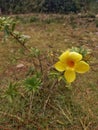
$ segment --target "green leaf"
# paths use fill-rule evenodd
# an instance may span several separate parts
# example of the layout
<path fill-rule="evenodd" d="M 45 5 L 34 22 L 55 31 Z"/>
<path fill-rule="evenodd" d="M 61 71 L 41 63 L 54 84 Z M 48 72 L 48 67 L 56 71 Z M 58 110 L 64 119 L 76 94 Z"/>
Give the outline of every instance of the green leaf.
<path fill-rule="evenodd" d="M 17 84 L 15 83 L 13 84 L 10 82 L 6 91 L 5 92 L 4 97 L 6 97 L 11 103 L 16 96 L 17 96 L 18 92 L 16 86 L 17 88 Z"/>
<path fill-rule="evenodd" d="M 41 85 L 41 80 L 38 76 L 37 78 L 37 75 L 34 75 L 34 76 L 26 79 L 24 83 L 25 87 L 28 91 L 37 91 Z"/>
<path fill-rule="evenodd" d="M 12 32 L 16 29 L 15 28 L 16 24 L 15 21 L 12 25 L 12 30 L 11 28 Z"/>

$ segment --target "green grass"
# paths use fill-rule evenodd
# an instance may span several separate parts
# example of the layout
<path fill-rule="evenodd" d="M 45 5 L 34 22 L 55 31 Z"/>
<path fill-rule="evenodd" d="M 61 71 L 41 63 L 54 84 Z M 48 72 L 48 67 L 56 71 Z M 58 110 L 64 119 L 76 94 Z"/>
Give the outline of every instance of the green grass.
<path fill-rule="evenodd" d="M 0 129 L 3 130 L 7 129 L 8 130 L 97 130 L 98 126 L 98 65 L 98 61 L 97 57 L 98 53 L 97 51 L 98 37 L 96 25 L 95 21 L 87 22 L 89 18 L 80 18 L 76 16 L 71 16 L 74 19 L 70 21 L 70 17 L 63 15 L 53 15 L 37 14 L 33 15 L 21 16 L 14 17 L 19 20 L 20 20 L 17 26 L 17 30 L 24 33 L 22 34 L 30 35 L 30 40 L 25 44 L 29 48 L 31 47 L 40 49 L 40 53 L 37 58 L 32 54 L 28 53 L 26 50 L 24 51 L 21 50 L 21 45 L 15 42 L 15 40 L 9 39 L 5 43 L 1 43 L 0 46 L 0 92 Z M 53 65 L 58 59 L 59 54 L 72 46 L 75 47 L 83 46 L 84 48 L 88 48 L 92 50 L 92 58 L 90 62 L 91 68 L 89 72 L 85 74 L 81 75 L 77 74 L 77 78 L 73 84 L 72 82 L 72 90 L 66 89 L 66 84 L 62 81 L 58 82 L 57 78 L 51 77 L 50 72 L 54 71 Z M 29 91 L 25 86 L 25 81 L 31 77 L 36 75 L 41 78 L 41 83 L 40 88 L 36 91 Z M 23 67 L 17 68 L 18 64 L 23 64 Z M 75 29 L 73 26 L 73 22 L 76 24 Z M 2 35 L 0 32 L 0 39 L 2 39 Z M 10 83 L 13 83 L 11 88 Z M 15 83 L 17 84 L 15 87 Z M 10 94 L 14 93 L 14 95 Z"/>

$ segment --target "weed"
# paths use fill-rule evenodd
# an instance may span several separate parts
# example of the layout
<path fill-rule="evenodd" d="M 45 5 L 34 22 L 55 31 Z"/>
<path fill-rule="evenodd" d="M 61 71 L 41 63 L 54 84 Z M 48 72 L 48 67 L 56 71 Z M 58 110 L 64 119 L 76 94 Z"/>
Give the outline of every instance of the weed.
<path fill-rule="evenodd" d="M 96 19 L 95 22 L 96 27 L 98 27 L 98 19 Z"/>
<path fill-rule="evenodd" d="M 38 22 L 39 22 L 39 18 L 35 16 L 31 16 L 33 17 L 30 17 L 29 21 L 31 22 L 29 23 Z"/>

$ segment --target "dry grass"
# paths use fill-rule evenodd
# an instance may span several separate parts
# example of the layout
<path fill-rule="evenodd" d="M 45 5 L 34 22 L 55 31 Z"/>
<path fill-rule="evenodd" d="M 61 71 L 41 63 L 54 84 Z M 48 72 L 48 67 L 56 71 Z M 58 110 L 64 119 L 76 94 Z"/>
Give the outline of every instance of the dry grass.
<path fill-rule="evenodd" d="M 31 47 L 38 48 L 41 52 L 40 56 L 41 60 L 43 74 L 42 78 L 43 82 L 41 87 L 39 91 L 35 93 L 33 101 L 31 115 L 28 114 L 30 104 L 29 99 L 30 101 L 29 94 L 24 90 L 23 86 L 22 81 L 33 74 L 34 74 L 34 71 L 29 69 L 34 67 L 34 63 L 37 71 L 40 71 L 40 65 L 39 60 L 32 56 L 27 52 L 22 53 L 20 49 L 21 45 L 14 43 L 16 42 L 12 40 L 8 40 L 5 44 L 0 43 L 0 81 L 1 79 L 0 88 L 0 130 L 97 130 L 98 128 L 98 60 L 97 58 L 98 54 L 97 49 L 98 51 L 98 28 L 96 27 L 95 20 L 91 20 L 91 18 L 81 18 L 75 15 L 67 15 L 69 16 L 61 15 L 50 15 L 40 14 L 42 15 L 35 14 L 37 15 L 17 16 L 13 16 L 18 19 L 22 21 L 17 24 L 17 30 L 31 36 L 30 42 L 29 40 L 26 46 Z M 68 48 L 73 47 L 71 46 L 77 47 L 82 46 L 88 48 L 92 50 L 91 70 L 87 73 L 83 75 L 77 75 L 77 79 L 72 85 L 72 91 L 66 88 L 64 82 L 59 82 L 55 79 L 49 77 L 49 73 L 52 67 L 61 51 L 65 51 Z M 8 86 L 9 82 L 15 83 L 18 82 L 18 88 L 19 94 L 15 98 L 13 103 L 10 103 L 7 98 L 4 98 L 4 94 Z M 17 65 L 22 63 L 24 66 L 21 68 L 17 68 Z M 0 34 L 0 39 L 2 38 L 2 34 Z M 29 20 L 32 18 L 34 20 Z M 28 115 L 30 116 L 28 119 Z"/>

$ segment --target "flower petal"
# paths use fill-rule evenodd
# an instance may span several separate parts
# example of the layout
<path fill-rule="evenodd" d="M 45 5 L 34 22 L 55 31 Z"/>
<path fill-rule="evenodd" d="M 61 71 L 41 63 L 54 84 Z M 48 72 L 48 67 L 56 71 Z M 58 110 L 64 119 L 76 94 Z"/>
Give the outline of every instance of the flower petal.
<path fill-rule="evenodd" d="M 70 52 L 68 49 L 67 51 L 61 54 L 59 58 L 60 61 L 65 62 L 68 57 L 68 56 Z"/>
<path fill-rule="evenodd" d="M 76 62 L 81 60 L 82 59 L 82 55 L 76 52 L 70 52 L 69 57 L 69 59 Z"/>
<path fill-rule="evenodd" d="M 84 73 L 88 71 L 90 69 L 89 64 L 85 63 L 87 62 L 81 61 L 79 62 L 78 62 L 75 68 L 76 72 L 80 73 Z"/>
<path fill-rule="evenodd" d="M 65 71 L 66 67 L 62 62 L 58 61 L 54 66 L 56 70 L 61 71 L 59 72 Z"/>
<path fill-rule="evenodd" d="M 76 77 L 75 71 L 74 71 L 70 69 L 68 69 L 64 74 L 64 76 L 68 83 L 69 82 L 70 83 L 74 81 Z"/>

